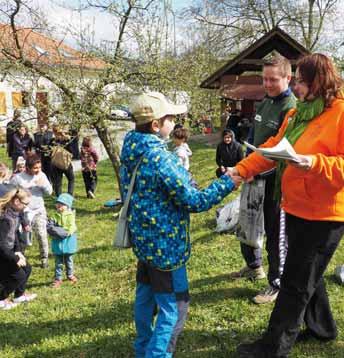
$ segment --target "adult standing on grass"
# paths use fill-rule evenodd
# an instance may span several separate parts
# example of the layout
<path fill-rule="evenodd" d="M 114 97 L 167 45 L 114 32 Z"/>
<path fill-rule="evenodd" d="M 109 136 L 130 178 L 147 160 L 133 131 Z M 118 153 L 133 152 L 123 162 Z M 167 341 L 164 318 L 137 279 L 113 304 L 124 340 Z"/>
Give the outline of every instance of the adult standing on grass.
<path fill-rule="evenodd" d="M 48 124 L 44 122 L 39 124 L 38 131 L 34 135 L 34 145 L 36 153 L 40 155 L 42 166 L 42 170 L 46 175 L 50 182 L 51 180 L 51 145 L 53 138 L 53 132 L 48 129 Z"/>
<path fill-rule="evenodd" d="M 46 175 L 41 171 L 41 159 L 36 153 L 27 158 L 26 163 L 26 171 L 15 175 L 11 180 L 12 185 L 20 186 L 30 191 L 32 195 L 32 199 L 25 211 L 33 232 L 37 238 L 39 243 L 40 248 L 41 268 L 48 268 L 48 253 L 47 222 L 47 215 L 44 202 L 44 195 L 52 195 L 52 187 Z"/>
<path fill-rule="evenodd" d="M 0 310 L 8 310 L 13 308 L 20 303 L 29 302 L 36 298 L 37 294 L 31 294 L 25 293 L 26 285 L 31 272 L 31 267 L 27 261 L 21 249 L 18 237 L 19 215 L 29 203 L 32 195 L 27 191 L 23 189 L 17 189 L 15 188 L 6 193 L 0 200 L 0 290 Z M 14 293 L 14 297 L 12 302 L 9 298 L 12 293 Z"/>
<path fill-rule="evenodd" d="M 280 55 L 276 55 L 266 62 L 263 67 L 263 85 L 267 95 L 257 109 L 257 113 L 255 119 L 253 145 L 258 146 L 265 142 L 269 137 L 276 135 L 288 110 L 295 107 L 296 103 L 296 99 L 288 86 L 291 78 L 291 66 L 289 61 Z M 256 176 L 254 181 L 249 183 L 245 183 L 246 188 L 243 188 L 243 192 L 246 192 L 252 202 L 252 195 L 258 192 L 263 198 L 263 203 L 262 207 L 263 213 L 264 226 L 266 237 L 266 247 L 268 262 L 268 279 L 269 285 L 253 298 L 253 301 L 258 304 L 270 303 L 276 300 L 280 285 L 280 276 L 283 269 L 284 254 L 286 247 L 280 248 L 279 226 L 280 218 L 280 202 L 274 198 L 275 176 L 275 170 L 271 172 Z M 239 271 L 231 274 L 232 278 L 237 279 L 241 278 L 262 279 L 266 277 L 262 264 L 262 249 L 253 247 L 241 242 L 241 251 L 246 263 L 245 267 Z M 254 211 L 256 206 L 252 206 L 253 215 L 263 214 Z M 242 232 L 249 231 L 244 229 L 239 231 L 238 236 Z M 254 198 L 258 202 L 261 200 L 259 196 Z M 252 235 L 258 235 L 257 232 Z"/>
<path fill-rule="evenodd" d="M 12 158 L 13 148 L 13 137 L 17 130 L 19 126 L 23 124 L 22 120 L 20 119 L 21 117 L 21 113 L 19 109 L 15 109 L 13 115 L 13 119 L 7 123 L 6 128 L 6 136 L 7 152 L 9 157 Z"/>
<path fill-rule="evenodd" d="M 61 169 L 53 164 L 51 166 L 51 177 L 54 191 L 57 198 L 62 192 L 62 183 L 63 175 L 65 175 L 67 179 L 68 183 L 68 188 L 67 190 L 70 195 L 73 196 L 74 190 L 75 179 L 73 167 L 72 163 L 69 163 L 67 169 Z M 51 146 L 60 146 L 72 154 L 72 150 L 70 146 L 71 142 L 71 138 L 68 133 L 60 128 L 55 126 L 54 133 L 55 137 L 53 138 Z"/>
<path fill-rule="evenodd" d="M 34 144 L 32 139 L 28 131 L 28 129 L 26 125 L 23 124 L 19 125 L 17 131 L 15 132 L 13 136 L 12 153 L 12 166 L 13 172 L 16 168 L 16 164 L 19 157 L 23 157 L 25 160 L 29 153 L 30 154 Z"/>
<path fill-rule="evenodd" d="M 206 211 L 219 202 L 239 184 L 238 178 L 231 179 L 226 175 L 215 181 L 206 189 L 199 191 L 191 185 L 188 171 L 180 163 L 177 157 L 167 150 L 166 140 L 173 129 L 175 115 L 186 112 L 186 106 L 172 104 L 159 92 L 141 94 L 133 102 L 130 108 L 136 122 L 136 128 L 127 134 L 122 148 L 120 174 L 122 197 L 126 197 L 132 173 L 137 166 L 137 174 L 128 212 L 130 230 L 134 252 L 138 259 L 137 272 L 137 282 L 135 302 L 135 321 L 137 334 L 134 346 L 136 357 L 172 357 L 178 336 L 182 330 L 187 314 L 189 303 L 189 293 L 186 266 L 191 250 L 189 231 L 190 218 L 188 213 Z M 159 308 L 154 326 L 153 325 L 156 306 Z"/>
<path fill-rule="evenodd" d="M 270 161 L 254 153 L 237 165 L 233 170 L 234 175 L 240 174 L 244 179 L 250 177 L 273 167 L 277 167 L 275 195 L 280 196 L 282 191 L 282 206 L 286 213 L 286 228 L 289 244 L 280 291 L 266 331 L 262 338 L 251 344 L 239 345 L 238 352 L 240 357 L 265 358 L 287 357 L 299 334 L 302 324 L 305 324 L 306 330 L 301 332 L 300 340 L 312 337 L 323 341 L 337 338 L 337 329 L 331 311 L 323 277 L 324 272 L 344 233 L 344 101 L 343 82 L 330 59 L 323 54 L 310 54 L 299 60 L 297 65 L 295 91 L 299 98 L 296 108 L 288 113 L 277 135 L 264 143 L 263 147 L 273 147 L 285 136 L 298 154 L 299 162 Z"/>

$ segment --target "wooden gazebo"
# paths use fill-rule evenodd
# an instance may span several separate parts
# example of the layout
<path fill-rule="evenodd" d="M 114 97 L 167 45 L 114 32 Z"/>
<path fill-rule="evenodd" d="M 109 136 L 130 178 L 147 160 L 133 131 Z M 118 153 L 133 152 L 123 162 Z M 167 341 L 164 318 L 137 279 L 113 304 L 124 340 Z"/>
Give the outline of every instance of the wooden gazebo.
<path fill-rule="evenodd" d="M 308 50 L 278 27 L 276 27 L 270 31 L 223 66 L 201 83 L 200 88 L 214 89 L 217 90 L 224 103 L 228 100 L 235 101 L 241 101 L 241 112 L 249 117 L 254 113 L 254 102 L 263 100 L 264 95 L 264 90 L 262 84 L 262 78 L 260 74 L 265 57 L 272 52 L 276 51 L 290 60 L 294 72 L 296 61 L 301 55 L 308 54 Z M 243 74 L 246 72 L 251 72 L 251 74 Z"/>

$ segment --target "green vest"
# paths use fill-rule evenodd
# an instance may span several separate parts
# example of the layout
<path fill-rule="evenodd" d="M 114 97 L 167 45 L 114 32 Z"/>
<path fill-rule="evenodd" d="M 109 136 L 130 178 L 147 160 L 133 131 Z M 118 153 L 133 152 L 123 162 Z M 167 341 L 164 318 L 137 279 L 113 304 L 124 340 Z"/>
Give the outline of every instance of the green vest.
<path fill-rule="evenodd" d="M 265 98 L 262 102 L 258 107 L 254 123 L 254 145 L 258 146 L 262 144 L 270 137 L 276 135 L 282 123 L 287 112 L 291 109 L 296 107 L 296 98 L 292 92 L 291 95 L 281 99 L 277 99 Z"/>

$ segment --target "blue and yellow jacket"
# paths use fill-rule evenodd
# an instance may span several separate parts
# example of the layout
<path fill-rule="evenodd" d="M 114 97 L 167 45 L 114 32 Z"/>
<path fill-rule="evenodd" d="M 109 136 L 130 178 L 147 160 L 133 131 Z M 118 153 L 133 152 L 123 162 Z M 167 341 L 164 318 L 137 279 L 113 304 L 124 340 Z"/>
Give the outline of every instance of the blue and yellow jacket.
<path fill-rule="evenodd" d="M 168 151 L 165 142 L 156 135 L 130 131 L 125 137 L 121 155 L 120 179 L 121 183 L 122 197 L 125 199 L 133 170 L 142 156 L 142 161 L 138 170 L 134 188 L 129 207 L 128 214 L 129 227 L 133 245 L 133 250 L 138 259 L 148 263 L 157 268 L 164 270 L 172 270 L 186 263 L 190 255 L 190 239 L 189 234 L 190 212 L 199 212 L 207 210 L 219 202 L 234 189 L 234 184 L 229 177 L 224 176 L 210 184 L 210 186 L 200 191 L 191 186 L 188 172 L 179 162 L 177 157 L 172 153 Z"/>
<path fill-rule="evenodd" d="M 69 209 L 62 212 L 55 211 L 51 216 L 52 222 L 65 230 L 67 236 L 60 236 L 56 234 L 54 235 L 51 230 L 47 227 L 48 232 L 52 238 L 52 251 L 54 255 L 72 254 L 76 253 L 77 249 L 77 235 L 76 231 L 77 229 L 75 221 L 75 211 Z"/>

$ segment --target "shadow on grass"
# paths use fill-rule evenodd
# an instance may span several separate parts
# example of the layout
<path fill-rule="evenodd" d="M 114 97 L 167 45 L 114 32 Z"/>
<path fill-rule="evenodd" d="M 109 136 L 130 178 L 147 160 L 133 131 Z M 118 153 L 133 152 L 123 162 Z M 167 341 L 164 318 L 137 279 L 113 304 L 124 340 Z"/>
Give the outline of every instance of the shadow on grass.
<path fill-rule="evenodd" d="M 193 303 L 200 304 L 217 303 L 215 302 L 231 299 L 231 300 L 235 299 L 241 300 L 245 299 L 250 300 L 257 294 L 257 290 L 245 287 L 236 287 L 234 288 L 228 288 L 222 289 L 224 288 L 213 290 L 208 290 L 208 289 L 203 292 L 199 292 L 197 293 L 193 292 L 191 296 Z"/>
<path fill-rule="evenodd" d="M 212 276 L 208 276 L 208 277 L 196 280 L 190 282 L 190 285 L 191 289 L 197 288 L 202 286 L 216 284 L 225 281 L 229 281 L 229 275 L 227 274 L 220 274 L 222 275 Z"/>
<path fill-rule="evenodd" d="M 186 329 L 182 333 L 177 345 L 176 357 L 199 358 L 237 358 L 236 348 L 240 343 L 253 341 L 258 338 L 259 332 L 252 332 L 244 329 L 238 332 L 235 332 L 229 329 L 225 329 L 217 331 L 210 331 L 205 329 L 195 330 Z M 188 347 L 187 350 L 183 347 Z"/>
<path fill-rule="evenodd" d="M 26 322 L 4 323 L 1 326 L 3 331 L 2 338 L 6 344 L 15 347 L 24 347 L 27 345 L 36 345 L 40 342 L 53 337 L 64 335 L 68 332 L 68 335 L 81 335 L 89 330 L 97 331 L 113 329 L 114 334 L 108 339 L 116 342 L 116 328 L 120 327 L 128 322 L 132 321 L 132 304 L 125 302 L 120 302 L 116 301 L 110 309 L 102 310 L 95 308 L 94 314 L 88 314 L 80 318 L 75 317 L 67 319 L 61 319 L 54 321 L 38 322 L 27 324 Z M 98 345 L 97 340 L 92 345 Z M 73 355 L 64 355 L 64 357 L 70 357 Z M 80 357 L 80 345 L 78 351 Z M 17 337 L 21 337 L 19 341 Z M 40 355 L 36 355 L 38 358 Z"/>
<path fill-rule="evenodd" d="M 192 246 L 199 245 L 210 242 L 211 241 L 215 238 L 214 237 L 212 233 L 207 233 L 195 239 L 192 239 Z"/>
<path fill-rule="evenodd" d="M 102 205 L 96 205 L 91 208 L 87 209 L 88 208 L 77 208 L 77 216 L 79 217 L 83 217 L 88 216 L 91 214 L 99 215 L 100 214 L 107 214 L 111 215 L 119 211 L 120 208 L 116 209 L 113 209 L 105 207 Z"/>
<path fill-rule="evenodd" d="M 105 245 L 93 246 L 85 247 L 78 250 L 78 254 L 80 255 L 81 254 L 85 255 L 94 254 L 97 252 L 107 252 L 112 249 L 112 243 L 109 243 L 109 245 Z"/>

